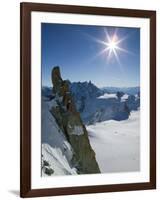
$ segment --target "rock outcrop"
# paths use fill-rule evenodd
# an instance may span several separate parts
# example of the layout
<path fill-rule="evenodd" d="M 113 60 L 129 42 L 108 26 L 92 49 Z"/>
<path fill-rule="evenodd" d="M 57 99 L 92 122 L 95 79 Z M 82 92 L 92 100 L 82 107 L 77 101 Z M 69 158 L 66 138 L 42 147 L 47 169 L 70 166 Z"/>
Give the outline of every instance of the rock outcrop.
<path fill-rule="evenodd" d="M 52 75 L 51 75 L 53 87 L 53 94 L 55 98 L 57 104 L 56 106 L 52 106 L 51 111 L 52 114 L 56 120 L 60 128 L 64 133 L 68 141 L 71 145 L 74 151 L 74 153 L 72 161 L 73 166 L 76 168 L 78 173 L 81 174 L 100 173 L 100 170 L 95 157 L 95 154 L 89 142 L 88 135 L 87 131 L 81 119 L 80 114 L 76 109 L 72 96 L 69 89 L 68 81 L 63 80 L 61 77 L 60 71 L 59 67 L 54 67 L 52 71 Z"/>

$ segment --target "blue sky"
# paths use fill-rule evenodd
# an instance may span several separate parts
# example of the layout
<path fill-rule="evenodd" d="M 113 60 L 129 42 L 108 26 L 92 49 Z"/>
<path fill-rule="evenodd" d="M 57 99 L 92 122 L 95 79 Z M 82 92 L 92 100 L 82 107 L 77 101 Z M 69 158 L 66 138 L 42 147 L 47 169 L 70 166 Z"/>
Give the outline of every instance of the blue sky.
<path fill-rule="evenodd" d="M 71 82 L 86 81 L 90 80 L 99 87 L 109 86 L 122 87 L 131 87 L 140 85 L 140 28 L 108 27 L 97 26 L 75 25 L 56 24 L 46 23 L 42 23 L 41 28 L 42 37 L 41 35 L 42 55 L 42 85 L 51 86 L 51 71 L 54 66 L 60 66 L 62 78 L 70 80 Z M 107 36 L 107 34 L 111 40 L 115 34 L 116 38 L 116 48 L 114 49 L 118 57 L 116 57 Z M 110 49 L 111 50 L 110 57 L 109 54 Z M 103 50 L 109 48 L 105 51 Z"/>

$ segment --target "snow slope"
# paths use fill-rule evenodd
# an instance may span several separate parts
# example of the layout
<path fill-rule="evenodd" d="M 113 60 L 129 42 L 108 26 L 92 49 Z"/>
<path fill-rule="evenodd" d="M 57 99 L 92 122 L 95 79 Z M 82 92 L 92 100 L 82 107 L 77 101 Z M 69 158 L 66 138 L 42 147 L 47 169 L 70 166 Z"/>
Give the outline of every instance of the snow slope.
<path fill-rule="evenodd" d="M 67 159 L 60 148 L 54 148 L 47 144 L 42 144 L 42 156 L 43 154 L 42 163 L 44 159 L 46 161 L 47 161 L 49 165 L 49 168 L 53 169 L 54 173 L 50 176 L 55 175 L 62 175 L 73 174 L 77 174 L 76 170 L 75 168 L 71 168 Z M 42 172 L 42 176 L 49 176 L 45 173 L 45 169 L 43 167 Z"/>
<path fill-rule="evenodd" d="M 96 154 L 96 159 L 99 165 L 101 172 L 104 173 L 121 172 L 138 171 L 140 168 L 140 131 L 139 133 L 140 127 L 140 120 L 139 122 L 140 115 L 140 111 L 133 111 L 130 116 L 129 119 L 122 121 L 117 121 L 111 120 L 102 122 L 87 126 L 87 131 L 88 129 L 90 143 Z"/>
<path fill-rule="evenodd" d="M 77 174 L 76 169 L 72 166 L 71 162 L 73 155 L 73 150 L 71 146 L 64 135 L 64 134 L 57 124 L 55 119 L 51 113 L 50 112 L 51 106 L 56 105 L 56 103 L 54 100 L 50 101 L 46 100 L 48 99 L 44 97 L 42 99 L 42 166 L 44 161 L 47 162 L 47 166 L 42 167 L 42 172 L 42 176 L 48 176 L 45 172 L 46 168 L 53 170 L 53 173 L 49 176 L 56 175 L 73 174 Z"/>
<path fill-rule="evenodd" d="M 106 93 L 101 96 L 97 97 L 99 99 L 108 99 L 113 98 L 117 99 L 117 97 L 116 93 L 111 94 L 113 93 L 109 94 L 111 93 Z"/>
<path fill-rule="evenodd" d="M 121 102 L 126 102 L 124 101 L 128 100 L 129 95 L 128 94 L 124 94 L 121 98 Z"/>

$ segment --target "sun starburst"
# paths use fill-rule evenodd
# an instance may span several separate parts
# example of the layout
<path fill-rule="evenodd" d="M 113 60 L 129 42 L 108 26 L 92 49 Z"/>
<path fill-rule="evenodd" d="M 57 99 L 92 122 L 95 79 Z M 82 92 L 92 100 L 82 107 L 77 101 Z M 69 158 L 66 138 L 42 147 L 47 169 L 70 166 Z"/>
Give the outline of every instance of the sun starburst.
<path fill-rule="evenodd" d="M 107 56 L 107 60 L 109 61 L 114 56 L 118 63 L 120 64 L 119 54 L 120 50 L 121 52 L 130 53 L 127 50 L 121 47 L 120 47 L 122 42 L 126 39 L 126 37 L 120 38 L 118 36 L 117 29 L 115 29 L 114 33 L 110 34 L 109 34 L 106 29 L 105 32 L 105 36 L 106 34 L 105 40 L 97 40 L 97 42 L 103 44 L 104 47 L 100 53 L 99 51 L 99 55 L 104 54 L 108 55 Z"/>

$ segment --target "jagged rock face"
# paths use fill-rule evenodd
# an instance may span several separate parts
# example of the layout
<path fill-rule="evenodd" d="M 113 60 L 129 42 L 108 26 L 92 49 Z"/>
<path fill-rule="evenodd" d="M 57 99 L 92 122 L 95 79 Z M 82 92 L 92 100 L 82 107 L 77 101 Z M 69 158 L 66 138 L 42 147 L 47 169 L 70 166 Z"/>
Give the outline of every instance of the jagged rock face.
<path fill-rule="evenodd" d="M 137 110 L 140 106 L 140 98 L 139 94 L 134 95 L 128 94 L 121 91 L 121 88 L 115 88 L 115 92 L 114 90 L 110 92 L 104 92 L 105 90 L 97 88 L 93 83 L 89 82 L 72 82 L 74 83 L 69 83 L 70 89 L 72 93 L 77 110 L 80 112 L 82 120 L 85 125 L 90 125 L 95 123 L 113 119 L 119 121 L 128 119 L 130 114 L 130 111 L 135 110 Z M 133 93 L 137 92 L 139 88 L 131 88 L 131 93 L 133 89 Z M 128 89 L 128 93 L 129 93 L 129 87 Z"/>
<path fill-rule="evenodd" d="M 72 96 L 69 89 L 68 81 L 66 81 L 62 80 L 59 67 L 54 67 L 52 71 L 52 76 L 53 90 L 53 94 L 54 92 L 57 103 L 57 107 L 53 106 L 51 110 L 51 112 L 54 116 L 58 124 L 61 129 L 65 134 L 74 151 L 74 155 L 72 161 L 73 165 L 77 168 L 79 174 L 100 173 L 99 167 L 96 160 L 94 151 L 93 151 L 89 142 L 88 135 L 87 131 L 81 120 L 79 112 L 77 112 L 75 104 L 74 104 Z"/>

